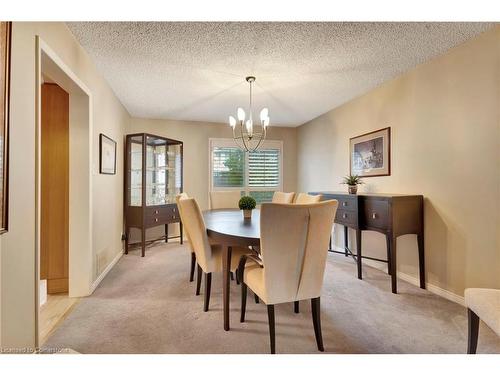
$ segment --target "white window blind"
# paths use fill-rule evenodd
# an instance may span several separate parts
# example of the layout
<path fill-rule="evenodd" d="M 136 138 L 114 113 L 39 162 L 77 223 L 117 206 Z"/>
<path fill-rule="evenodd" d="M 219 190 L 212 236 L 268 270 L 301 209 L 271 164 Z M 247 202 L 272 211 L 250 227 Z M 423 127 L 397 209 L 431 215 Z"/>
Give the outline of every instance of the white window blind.
<path fill-rule="evenodd" d="M 274 192 L 278 190 L 282 190 L 282 177 L 281 173 L 282 153 L 282 142 L 278 141 L 265 141 L 258 151 L 245 153 L 235 145 L 233 140 L 223 139 L 210 139 L 210 190 L 241 190 L 243 194 L 253 196 L 259 203 L 270 201 Z"/>

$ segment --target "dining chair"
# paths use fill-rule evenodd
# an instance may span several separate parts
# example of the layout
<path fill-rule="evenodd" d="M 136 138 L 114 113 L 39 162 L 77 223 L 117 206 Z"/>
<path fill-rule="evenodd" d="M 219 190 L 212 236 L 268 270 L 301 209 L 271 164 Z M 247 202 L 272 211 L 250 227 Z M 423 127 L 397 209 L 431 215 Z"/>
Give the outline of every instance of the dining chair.
<path fill-rule="evenodd" d="M 261 235 L 261 254 L 260 258 L 253 255 L 245 255 L 241 257 L 238 269 L 238 276 L 242 282 L 241 305 L 241 322 L 245 321 L 246 300 L 247 288 L 251 289 L 267 306 L 271 353 L 275 354 L 275 319 L 274 306 L 277 304 L 311 299 L 313 324 L 318 350 L 324 351 L 321 329 L 320 314 L 320 297 L 326 263 L 328 243 L 338 203 L 335 199 L 312 204 L 283 204 L 263 203 L 261 207 L 260 219 Z"/>
<path fill-rule="evenodd" d="M 197 294 L 199 294 L 202 272 L 205 274 L 205 288 L 204 311 L 208 311 L 210 298 L 212 272 L 222 272 L 222 247 L 217 244 L 210 243 L 201 211 L 195 199 L 195 198 L 179 199 L 179 206 L 183 216 L 183 222 L 189 236 L 193 250 L 196 255 L 196 260 L 198 269 L 197 288 Z M 232 247 L 232 259 L 230 267 L 230 271 L 234 271 L 237 269 L 239 260 L 242 255 L 251 254 L 253 250 L 243 247 Z"/>
<path fill-rule="evenodd" d="M 276 191 L 273 195 L 272 202 L 273 203 L 277 203 L 288 204 L 293 203 L 293 200 L 295 195 L 294 191 L 289 193 Z"/>
<path fill-rule="evenodd" d="M 191 255 L 191 260 L 190 275 L 189 280 L 191 283 L 194 279 L 194 275 L 196 263 L 196 255 L 192 247 L 192 243 L 189 236 L 189 231 L 188 233 L 187 228 L 184 228 L 185 230 L 186 237 L 189 243 L 189 248 Z M 187 193 L 184 192 L 177 195 L 176 196 L 176 200 L 178 211 L 180 215 L 181 223 L 183 223 L 183 215 L 182 210 L 180 206 L 179 201 L 183 199 L 188 199 L 189 197 Z"/>
<path fill-rule="evenodd" d="M 464 293 L 465 301 L 465 305 L 467 306 L 468 318 L 468 337 L 467 354 L 476 354 L 479 330 L 480 319 L 498 335 L 500 336 L 500 289 L 472 288 L 467 288 Z"/>
<path fill-rule="evenodd" d="M 315 195 L 310 195 L 306 193 L 299 193 L 296 197 L 294 204 L 306 204 L 317 203 L 321 201 L 322 196 L 321 194 Z"/>
<path fill-rule="evenodd" d="M 239 209 L 239 201 L 241 197 L 241 193 L 238 189 L 238 191 L 214 191 L 210 192 L 210 209 L 230 209 L 234 208 Z"/>

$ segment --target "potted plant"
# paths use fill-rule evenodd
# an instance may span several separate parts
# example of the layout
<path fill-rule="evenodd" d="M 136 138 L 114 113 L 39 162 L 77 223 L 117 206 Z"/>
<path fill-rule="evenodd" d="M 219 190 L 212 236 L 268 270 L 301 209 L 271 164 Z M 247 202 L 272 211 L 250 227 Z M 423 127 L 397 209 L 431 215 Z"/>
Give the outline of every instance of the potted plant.
<path fill-rule="evenodd" d="M 343 178 L 343 180 L 342 184 L 344 184 L 348 185 L 348 190 L 349 194 L 356 194 L 357 192 L 358 185 L 365 183 L 362 181 L 360 176 L 356 175 L 348 175 Z"/>
<path fill-rule="evenodd" d="M 249 196 L 243 196 L 239 201 L 239 208 L 243 211 L 243 215 L 245 219 L 251 218 L 252 212 L 252 211 L 256 206 L 256 201 L 253 197 Z"/>

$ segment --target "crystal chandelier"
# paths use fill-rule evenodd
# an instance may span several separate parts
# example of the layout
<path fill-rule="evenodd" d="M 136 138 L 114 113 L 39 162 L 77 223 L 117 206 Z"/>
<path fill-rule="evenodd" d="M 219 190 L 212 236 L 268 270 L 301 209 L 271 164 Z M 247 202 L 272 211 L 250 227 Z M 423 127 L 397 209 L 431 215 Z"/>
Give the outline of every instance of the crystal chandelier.
<path fill-rule="evenodd" d="M 237 145 L 246 152 L 256 151 L 260 146 L 266 137 L 266 132 L 270 121 L 268 108 L 263 108 L 260 113 L 260 126 L 255 126 L 252 113 L 252 85 L 256 78 L 252 76 L 248 76 L 246 79 L 250 86 L 249 105 L 249 117 L 245 122 L 246 115 L 244 110 L 240 106 L 237 110 L 237 121 L 234 116 L 229 116 L 229 125 L 231 126 L 233 133 L 233 137 Z M 239 121 L 239 126 L 236 125 Z"/>

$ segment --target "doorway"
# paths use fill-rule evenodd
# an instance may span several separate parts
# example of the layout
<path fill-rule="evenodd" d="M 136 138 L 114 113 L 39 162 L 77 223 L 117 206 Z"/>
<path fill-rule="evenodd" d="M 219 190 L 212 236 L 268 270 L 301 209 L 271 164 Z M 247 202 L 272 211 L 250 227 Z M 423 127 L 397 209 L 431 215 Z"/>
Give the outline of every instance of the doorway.
<path fill-rule="evenodd" d="M 36 37 L 37 57 L 36 67 L 37 111 L 37 159 L 36 182 L 36 276 L 36 329 L 35 344 L 38 348 L 69 312 L 79 298 L 90 294 L 92 290 L 92 178 L 92 97 L 89 90 L 59 57 L 41 38 Z"/>

